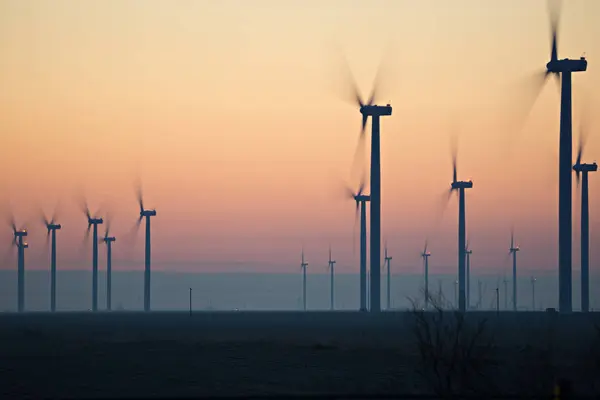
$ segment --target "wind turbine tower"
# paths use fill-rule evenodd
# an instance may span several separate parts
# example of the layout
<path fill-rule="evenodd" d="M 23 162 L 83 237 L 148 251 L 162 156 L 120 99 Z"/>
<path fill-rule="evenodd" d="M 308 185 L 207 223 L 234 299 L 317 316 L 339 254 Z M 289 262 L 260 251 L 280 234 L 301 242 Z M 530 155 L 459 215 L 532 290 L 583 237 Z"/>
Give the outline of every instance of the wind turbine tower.
<path fill-rule="evenodd" d="M 428 247 L 428 243 L 426 239 L 423 252 L 420 254 L 423 259 L 424 267 L 424 274 L 425 296 L 425 309 L 428 309 L 430 299 L 429 290 L 429 268 L 428 261 L 431 254 L 427 249 Z M 441 280 L 440 283 L 440 295 L 441 293 Z"/>
<path fill-rule="evenodd" d="M 359 216 L 360 212 L 360 311 L 367 311 L 367 238 L 366 215 L 366 204 L 371 198 L 370 196 L 363 194 L 365 184 L 363 180 L 360 184 L 356 193 L 350 189 L 347 190 L 349 197 L 356 202 L 356 208 L 355 219 Z"/>
<path fill-rule="evenodd" d="M 370 171 L 370 221 L 371 225 L 370 234 L 370 310 L 373 312 L 381 312 L 381 306 L 380 284 L 381 278 L 381 182 L 380 149 L 380 118 L 386 116 L 392 116 L 392 108 L 390 104 L 383 106 L 374 105 L 377 87 L 375 87 L 372 92 L 366 104 L 356 88 L 355 93 L 355 97 L 362 115 L 362 128 L 360 136 L 360 141 L 364 140 L 365 134 L 365 128 L 369 117 L 371 117 L 372 123 L 371 148 Z"/>
<path fill-rule="evenodd" d="M 24 241 L 27 236 L 27 230 L 23 228 L 18 230 L 13 219 L 11 225 L 13 232 L 13 245 L 17 247 L 17 270 L 18 274 L 17 285 L 18 292 L 17 299 L 17 306 L 18 312 L 24 312 L 25 297 L 24 293 L 25 289 L 25 271 L 24 250 L 28 248 L 28 244 Z"/>
<path fill-rule="evenodd" d="M 513 300 L 513 311 L 517 311 L 517 260 L 516 256 L 518 251 L 520 251 L 519 246 L 515 246 L 514 241 L 514 235 L 511 231 L 511 245 L 509 250 L 509 254 L 512 254 L 513 266 L 512 270 L 513 290 L 513 294 L 512 292 L 513 297 L 512 302 Z"/>
<path fill-rule="evenodd" d="M 145 258 L 144 281 L 144 311 L 149 312 L 151 308 L 151 265 L 151 231 L 150 227 L 151 217 L 157 216 L 156 209 L 144 209 L 142 190 L 141 192 L 141 187 L 138 191 L 138 201 L 140 209 L 139 218 L 137 222 L 137 228 L 141 224 L 141 220 L 145 218 L 146 229 L 145 246 Z"/>
<path fill-rule="evenodd" d="M 391 282 L 390 265 L 392 258 L 391 256 L 388 256 L 387 247 L 387 243 L 385 244 L 384 257 L 384 263 L 386 264 L 387 268 L 387 281 L 386 279 L 387 286 L 386 309 L 389 310 L 391 309 Z"/>
<path fill-rule="evenodd" d="M 333 312 L 334 308 L 334 266 L 336 262 L 335 260 L 332 260 L 331 255 L 331 246 L 329 249 L 329 255 L 328 266 L 330 270 L 330 297 L 331 295 L 330 304 L 330 308 Z"/>
<path fill-rule="evenodd" d="M 559 311 L 568 313 L 572 312 L 572 175 L 572 88 L 571 81 L 573 72 L 583 72 L 587 70 L 587 62 L 584 56 L 579 59 L 558 59 L 557 42 L 558 20 L 558 13 L 551 14 L 551 31 L 552 35 L 551 52 L 551 58 L 546 67 L 546 76 L 553 74 L 561 79 L 560 139 L 559 160 Z"/>
<path fill-rule="evenodd" d="M 54 312 L 56 311 L 56 231 L 61 229 L 61 225 L 55 223 L 55 219 L 54 215 L 49 221 L 44 215 L 43 220 L 47 230 L 47 237 L 51 235 L 51 311 Z"/>
<path fill-rule="evenodd" d="M 303 294 L 302 298 L 303 302 L 303 310 L 305 311 L 307 310 L 306 291 L 306 269 L 308 265 L 304 258 L 304 252 L 302 248 L 302 252 L 301 256 L 302 258 L 301 265 L 301 269 L 303 273 Z"/>
<path fill-rule="evenodd" d="M 580 139 L 577 159 L 576 163 L 573 167 L 576 173 L 577 185 L 581 184 L 581 312 L 589 312 L 589 200 L 588 173 L 597 171 L 598 167 L 595 162 L 591 164 L 581 163 L 581 159 L 585 142 L 583 130 L 580 135 Z"/>
<path fill-rule="evenodd" d="M 473 188 L 473 183 L 471 180 L 467 181 L 457 181 L 457 150 L 456 146 L 453 146 L 452 151 L 453 173 L 453 179 L 450 190 L 448 193 L 449 197 L 453 191 L 457 191 L 459 195 L 459 207 L 458 230 L 458 307 L 460 312 L 465 312 L 466 308 L 465 268 L 466 250 L 466 225 L 465 196 L 465 190 Z"/>
<path fill-rule="evenodd" d="M 84 212 L 88 221 L 88 225 L 85 238 L 89 237 L 90 230 L 93 226 L 93 234 L 92 243 L 93 247 L 92 260 L 92 311 L 96 312 L 98 309 L 97 303 L 98 297 L 98 226 L 104 222 L 101 217 L 92 216 L 88 207 L 86 203 L 84 203 Z"/>
<path fill-rule="evenodd" d="M 103 236 L 102 241 L 107 247 L 107 299 L 106 297 L 107 305 L 107 310 L 111 312 L 112 290 L 112 245 L 117 239 L 113 236 L 109 236 L 110 229 L 110 225 L 108 222 L 107 225 L 104 237 Z"/>
<path fill-rule="evenodd" d="M 535 306 L 536 308 L 535 301 L 535 288 L 536 278 L 532 276 L 531 278 L 532 294 L 532 311 L 535 311 Z"/>
<path fill-rule="evenodd" d="M 471 305 L 470 298 L 471 291 L 470 290 L 470 280 L 471 276 L 470 271 L 470 257 L 473 251 L 469 248 L 468 244 L 468 240 L 466 243 L 465 256 L 466 254 L 466 293 L 467 309 L 470 309 Z"/>

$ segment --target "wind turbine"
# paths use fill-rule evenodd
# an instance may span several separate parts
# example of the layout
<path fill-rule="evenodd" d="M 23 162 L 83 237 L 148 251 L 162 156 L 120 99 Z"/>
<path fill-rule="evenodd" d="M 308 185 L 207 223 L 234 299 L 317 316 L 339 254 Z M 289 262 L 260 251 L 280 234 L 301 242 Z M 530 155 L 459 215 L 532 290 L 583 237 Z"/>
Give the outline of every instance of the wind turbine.
<path fill-rule="evenodd" d="M 18 271 L 17 286 L 18 291 L 17 300 L 17 306 L 18 312 L 23 312 L 25 303 L 25 264 L 24 257 L 25 253 L 24 250 L 28 248 L 28 244 L 24 241 L 28 234 L 26 228 L 17 229 L 16 223 L 13 217 L 11 215 L 10 224 L 13 231 L 13 239 L 12 244 L 17 247 L 17 273 Z"/>
<path fill-rule="evenodd" d="M 581 162 L 582 155 L 585 144 L 585 136 L 583 128 L 580 133 L 578 153 L 576 162 L 572 169 L 576 172 L 577 184 L 578 187 L 581 181 L 581 312 L 589 312 L 589 200 L 588 177 L 588 173 L 597 171 L 598 167 L 596 163 L 589 164 Z"/>
<path fill-rule="evenodd" d="M 428 309 L 429 302 L 430 298 L 429 293 L 429 269 L 428 260 L 431 254 L 427 249 L 428 247 L 428 243 L 426 239 L 423 252 L 421 254 L 422 259 L 423 257 L 424 269 L 425 292 L 425 308 Z M 441 292 L 441 280 L 440 283 L 440 294 Z"/>
<path fill-rule="evenodd" d="M 543 73 L 538 92 L 542 90 L 542 85 L 551 74 L 561 81 L 560 129 L 559 150 L 559 212 L 558 219 L 559 229 L 559 312 L 572 312 L 572 175 L 572 85 L 572 73 L 587 71 L 587 61 L 583 56 L 578 59 L 558 59 L 557 41 L 559 13 L 559 7 L 549 7 L 551 32 L 551 51 L 550 60 L 546 65 L 546 69 Z"/>
<path fill-rule="evenodd" d="M 508 308 L 508 294 L 507 287 L 508 281 L 505 276 L 503 280 L 504 288 L 504 309 L 507 310 Z"/>
<path fill-rule="evenodd" d="M 302 295 L 303 301 L 303 310 L 305 311 L 307 310 L 306 293 L 306 268 L 308 265 L 304 258 L 304 252 L 302 248 L 302 253 L 301 255 L 302 259 L 301 266 L 300 266 L 303 273 L 303 297 Z"/>
<path fill-rule="evenodd" d="M 466 233 L 465 196 L 465 190 L 473 187 L 473 183 L 471 180 L 467 181 L 457 181 L 457 147 L 454 139 L 452 145 L 453 180 L 448 195 L 448 200 L 454 191 L 458 192 L 459 198 L 458 234 L 458 305 L 459 311 L 463 312 L 466 310 L 465 271 L 466 241 Z"/>
<path fill-rule="evenodd" d="M 61 224 L 56 224 L 55 220 L 56 216 L 55 213 L 49 221 L 44 214 L 43 216 L 42 214 L 43 222 L 47 230 L 47 240 L 51 234 L 51 311 L 54 312 L 56 311 L 56 231 L 61 229 Z"/>
<path fill-rule="evenodd" d="M 470 309 L 471 305 L 470 300 L 470 293 L 471 295 L 470 286 L 470 280 L 471 276 L 470 271 L 470 257 L 472 253 L 472 251 L 469 247 L 468 245 L 468 241 L 466 241 L 465 256 L 466 254 L 466 295 L 467 309 Z"/>
<path fill-rule="evenodd" d="M 358 149 L 364 148 L 363 143 L 365 139 L 365 129 L 369 117 L 371 117 L 372 123 L 371 148 L 370 171 L 370 220 L 371 224 L 370 235 L 370 308 L 372 312 L 377 312 L 381 311 L 380 279 L 381 251 L 381 178 L 380 155 L 380 118 L 384 116 L 392 116 L 392 108 L 390 104 L 383 106 L 374 105 L 378 89 L 378 79 L 376 79 L 370 97 L 366 103 L 360 94 L 356 84 L 352 80 L 354 100 L 362 115 L 362 126 L 359 141 Z"/>
<path fill-rule="evenodd" d="M 110 220 L 107 220 L 105 235 L 101 240 L 101 242 L 105 243 L 107 248 L 107 299 L 106 297 L 107 305 L 107 310 L 111 311 L 112 292 L 111 288 L 112 280 L 112 245 L 117 239 L 113 236 L 109 236 L 110 228 Z"/>
<path fill-rule="evenodd" d="M 385 243 L 384 256 L 384 263 L 386 264 L 387 268 L 387 281 L 386 279 L 387 287 L 387 296 L 386 300 L 387 302 L 386 307 L 387 311 L 391 309 L 391 282 L 390 265 L 392 258 L 391 256 L 388 256 L 387 247 L 387 242 Z"/>
<path fill-rule="evenodd" d="M 509 254 L 512 254 L 513 264 L 512 272 L 513 288 L 513 311 L 517 311 L 517 260 L 516 256 L 518 251 L 520 251 L 519 246 L 515 246 L 514 241 L 514 233 L 511 229 L 511 245 L 509 250 Z"/>
<path fill-rule="evenodd" d="M 150 293 L 151 287 L 150 280 L 151 282 L 151 241 L 150 218 L 157 215 L 156 210 L 154 209 L 146 209 L 144 208 L 142 191 L 140 186 L 137 193 L 138 201 L 140 209 L 139 218 L 136 225 L 137 230 L 145 217 L 146 230 L 145 245 L 145 259 L 144 282 L 144 312 L 150 312 L 150 303 L 151 297 Z"/>
<path fill-rule="evenodd" d="M 331 255 L 331 246 L 329 249 L 329 254 L 328 267 L 330 271 L 330 294 L 331 298 L 330 308 L 333 312 L 334 308 L 334 266 L 336 262 L 335 260 L 332 260 Z"/>
<path fill-rule="evenodd" d="M 354 200 L 356 204 L 355 221 L 359 216 L 360 212 L 360 311 L 367 311 L 367 238 L 366 215 L 366 202 L 370 201 L 371 197 L 367 195 L 363 194 L 365 183 L 363 179 L 356 192 L 348 188 L 346 189 L 348 197 Z"/>
<path fill-rule="evenodd" d="M 531 278 L 532 294 L 532 311 L 535 311 L 535 288 L 536 278 L 532 276 Z"/>
<path fill-rule="evenodd" d="M 86 202 L 84 200 L 83 206 L 83 210 L 88 222 L 88 226 L 86 231 L 84 240 L 88 239 L 91 227 L 93 226 L 93 235 L 92 242 L 93 246 L 92 261 L 92 311 L 96 312 L 98 308 L 97 306 L 98 294 L 98 225 L 103 224 L 103 220 L 102 217 L 93 216 L 90 212 L 89 208 Z"/>

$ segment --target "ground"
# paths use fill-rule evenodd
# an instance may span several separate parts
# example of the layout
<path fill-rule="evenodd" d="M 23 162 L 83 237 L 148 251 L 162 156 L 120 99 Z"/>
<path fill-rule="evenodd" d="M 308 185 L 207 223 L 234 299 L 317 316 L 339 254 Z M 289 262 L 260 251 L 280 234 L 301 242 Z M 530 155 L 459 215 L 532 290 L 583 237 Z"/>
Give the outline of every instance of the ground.
<path fill-rule="evenodd" d="M 354 312 L 245 312 L 151 313 L 110 313 L 0 314 L 0 394 L 9 397 L 110 397 L 185 396 L 338 393 L 382 394 L 387 393 L 427 393 L 432 391 L 431 383 L 418 372 L 422 371 L 414 334 L 414 316 L 408 312 L 388 312 L 377 315 Z M 600 326 L 600 314 L 551 315 L 547 313 L 475 313 L 467 315 L 470 321 L 488 320 L 488 330 L 494 341 L 496 370 L 491 374 L 501 381 L 498 390 L 529 392 L 546 389 L 554 378 L 548 375 L 565 376 L 573 380 L 580 392 L 594 390 L 589 382 L 593 369 L 597 336 L 594 324 Z M 532 375 L 536 383 L 528 384 L 523 375 Z M 521 375 L 513 375 L 513 370 L 521 368 Z"/>

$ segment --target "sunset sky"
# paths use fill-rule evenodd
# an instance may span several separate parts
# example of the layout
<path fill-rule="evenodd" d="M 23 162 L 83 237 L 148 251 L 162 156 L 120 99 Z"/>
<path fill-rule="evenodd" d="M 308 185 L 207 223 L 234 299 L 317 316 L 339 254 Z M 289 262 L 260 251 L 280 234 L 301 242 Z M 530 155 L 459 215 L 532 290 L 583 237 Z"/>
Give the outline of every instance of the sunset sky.
<path fill-rule="evenodd" d="M 492 272 L 506 270 L 511 225 L 515 227 L 523 269 L 557 270 L 557 232 L 559 93 L 557 82 L 549 79 L 524 124 L 519 124 L 528 92 L 527 78 L 545 67 L 550 55 L 549 24 L 545 1 L 497 1 L 457 0 L 387 1 L 245 0 L 234 1 L 0 0 L 0 194 L 4 204 L 10 203 L 19 225 L 29 224 L 28 268 L 47 269 L 46 233 L 37 216 L 40 205 L 49 215 L 60 200 L 59 268 L 90 268 L 90 251 L 81 248 L 86 221 L 77 204 L 77 195 L 83 192 L 94 210 L 101 206 L 113 213 L 112 232 L 117 237 L 114 268 L 122 270 L 143 268 L 143 228 L 130 252 L 125 238 L 138 215 L 133 181 L 140 175 L 147 205 L 158 210 L 152 226 L 153 268 L 197 272 L 242 270 L 297 273 L 302 244 L 312 272 L 325 272 L 329 242 L 338 261 L 338 272 L 357 272 L 358 245 L 353 255 L 354 203 L 342 197 L 341 183 L 348 180 L 361 120 L 357 107 L 344 100 L 341 51 L 345 53 L 363 95 L 367 96 L 382 58 L 382 103 L 392 102 L 393 115 L 382 120 L 382 235 L 387 238 L 395 272 L 418 272 L 424 239 L 429 237 L 432 273 L 456 270 L 457 200 L 453 197 L 438 224 L 440 198 L 451 182 L 450 132 L 459 129 L 458 177 L 475 181 L 467 196 L 467 228 L 474 268 Z M 584 158 L 590 162 L 600 158 L 600 73 L 600 1 L 574 0 L 563 3 L 559 40 L 559 58 L 587 56 L 589 71 L 574 75 L 574 154 L 583 109 L 589 137 Z M 600 173 L 590 175 L 591 242 L 600 238 Z M 574 269 L 579 269 L 579 197 L 574 181 Z M 0 251 L 8 250 L 12 233 L 6 223 L 0 235 Z M 600 266 L 600 249 L 592 245 L 591 268 Z M 13 269 L 17 263 L 11 260 L 0 268 Z"/>

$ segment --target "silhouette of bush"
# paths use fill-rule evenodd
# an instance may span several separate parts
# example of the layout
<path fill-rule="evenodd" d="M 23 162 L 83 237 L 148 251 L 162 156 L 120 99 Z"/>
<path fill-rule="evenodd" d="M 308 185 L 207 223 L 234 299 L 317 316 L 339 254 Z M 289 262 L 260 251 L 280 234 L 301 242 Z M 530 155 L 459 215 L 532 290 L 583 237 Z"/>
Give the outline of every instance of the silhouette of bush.
<path fill-rule="evenodd" d="M 416 301 L 412 301 L 412 314 L 415 323 L 413 329 L 420 361 L 417 370 L 434 392 L 441 397 L 469 394 L 474 395 L 483 395 L 494 391 L 493 382 L 489 373 L 491 368 L 496 365 L 494 354 L 495 348 L 492 335 L 487 331 L 487 320 L 483 319 L 475 322 L 468 319 L 465 313 L 450 309 L 449 304 L 442 296 L 429 296 L 429 306 L 431 311 L 424 310 Z"/>

